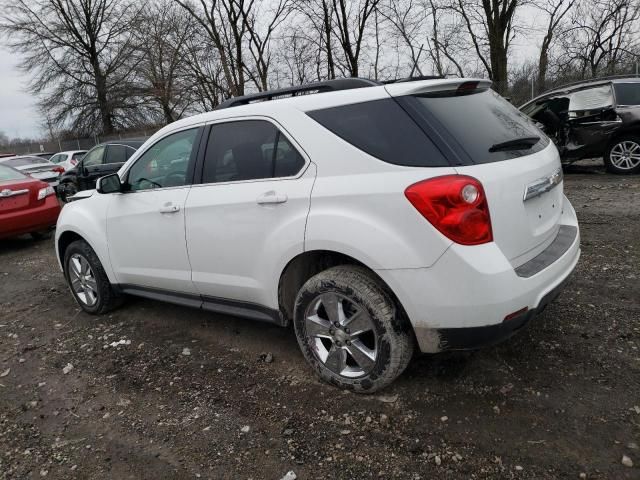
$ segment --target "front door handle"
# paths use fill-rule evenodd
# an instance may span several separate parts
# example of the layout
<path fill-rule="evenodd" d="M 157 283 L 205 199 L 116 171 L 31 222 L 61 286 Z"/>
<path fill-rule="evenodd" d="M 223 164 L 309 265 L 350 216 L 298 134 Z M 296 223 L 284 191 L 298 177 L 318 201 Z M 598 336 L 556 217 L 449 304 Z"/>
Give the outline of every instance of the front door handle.
<path fill-rule="evenodd" d="M 180 211 L 180 207 L 181 206 L 169 203 L 164 205 L 159 209 L 160 214 L 161 213 L 176 213 Z"/>
<path fill-rule="evenodd" d="M 278 193 L 274 191 L 270 191 L 261 195 L 257 198 L 256 202 L 261 205 L 270 204 L 278 204 L 285 203 L 288 199 L 287 195 L 285 194 Z"/>

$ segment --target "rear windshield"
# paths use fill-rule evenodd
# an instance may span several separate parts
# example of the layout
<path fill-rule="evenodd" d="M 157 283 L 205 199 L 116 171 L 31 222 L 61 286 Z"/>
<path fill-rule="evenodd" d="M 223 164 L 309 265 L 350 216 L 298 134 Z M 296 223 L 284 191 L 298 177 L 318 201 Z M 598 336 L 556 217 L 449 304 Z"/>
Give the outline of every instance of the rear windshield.
<path fill-rule="evenodd" d="M 490 89 L 483 89 L 461 94 L 454 92 L 439 92 L 429 95 L 409 97 L 407 101 L 415 108 L 416 113 L 434 128 L 445 134 L 446 140 L 458 154 L 463 164 L 490 163 L 529 155 L 545 148 L 550 140 L 534 124 L 528 117 L 517 110 L 512 104 Z M 504 142 L 516 141 L 515 146 L 507 147 Z M 517 144 L 517 139 L 528 139 L 525 144 Z M 462 148 L 463 154 L 455 144 Z M 535 142 L 535 136 L 540 139 Z"/>
<path fill-rule="evenodd" d="M 22 180 L 27 177 L 18 171 L 3 165 L 0 165 L 0 181 Z"/>
<path fill-rule="evenodd" d="M 638 83 L 615 83 L 614 88 L 616 97 L 616 101 L 617 105 L 640 105 L 640 82 Z"/>
<path fill-rule="evenodd" d="M 323 109 L 308 112 L 309 116 L 332 132 L 359 149 L 387 163 L 405 166 L 432 167 L 449 166 L 448 161 L 418 126 L 392 98 L 384 99 Z"/>
<path fill-rule="evenodd" d="M 49 164 L 49 161 L 46 159 L 35 157 L 21 157 L 17 158 L 5 160 L 1 163 L 13 167 L 20 167 L 32 165 L 37 164 Z"/>

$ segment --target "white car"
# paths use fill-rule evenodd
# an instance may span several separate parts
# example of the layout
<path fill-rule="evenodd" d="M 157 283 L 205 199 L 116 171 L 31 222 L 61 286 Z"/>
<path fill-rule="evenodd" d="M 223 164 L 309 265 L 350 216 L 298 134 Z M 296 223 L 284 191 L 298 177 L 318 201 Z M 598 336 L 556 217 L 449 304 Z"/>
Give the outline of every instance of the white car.
<path fill-rule="evenodd" d="M 75 150 L 73 151 L 68 151 L 60 152 L 50 157 L 49 161 L 56 164 L 64 169 L 65 172 L 75 167 L 77 164 L 84 156 L 88 152 L 85 150 Z"/>
<path fill-rule="evenodd" d="M 54 188 L 58 186 L 60 174 L 64 172 L 63 168 L 52 163 L 47 159 L 32 155 L 23 155 L 10 157 L 0 158 L 0 164 L 11 167 L 34 178 L 47 182 L 50 186 Z"/>
<path fill-rule="evenodd" d="M 372 392 L 390 383 L 406 368 L 416 348 L 424 352 L 474 348 L 504 339 L 523 326 L 557 296 L 579 260 L 579 231 L 575 211 L 564 195 L 559 156 L 554 144 L 528 119 L 491 89 L 488 81 L 469 79 L 408 81 L 382 85 L 363 79 L 343 79 L 235 98 L 211 112 L 172 123 L 155 134 L 114 174 L 98 179 L 96 191 L 82 192 L 64 208 L 57 225 L 55 250 L 76 301 L 86 312 L 100 314 L 120 305 L 124 293 L 294 327 L 303 354 L 320 378 L 358 392 Z"/>

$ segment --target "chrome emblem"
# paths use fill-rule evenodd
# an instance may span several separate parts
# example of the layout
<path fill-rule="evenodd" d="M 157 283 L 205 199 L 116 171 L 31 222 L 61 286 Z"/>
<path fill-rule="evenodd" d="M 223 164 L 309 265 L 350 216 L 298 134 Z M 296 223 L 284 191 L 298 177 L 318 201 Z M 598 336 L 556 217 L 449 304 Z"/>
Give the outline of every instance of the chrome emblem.
<path fill-rule="evenodd" d="M 539 196 L 551 190 L 562 182 L 563 178 L 562 168 L 558 168 L 556 171 L 545 177 L 539 179 L 526 186 L 523 201 L 525 201 Z"/>

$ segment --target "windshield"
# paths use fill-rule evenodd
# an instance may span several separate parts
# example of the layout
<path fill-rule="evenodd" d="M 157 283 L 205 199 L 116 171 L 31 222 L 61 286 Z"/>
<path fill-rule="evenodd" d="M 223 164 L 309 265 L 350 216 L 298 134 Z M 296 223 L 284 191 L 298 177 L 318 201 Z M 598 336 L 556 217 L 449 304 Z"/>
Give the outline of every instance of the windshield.
<path fill-rule="evenodd" d="M 640 105 L 640 82 L 636 83 L 615 83 L 614 88 L 616 97 L 616 101 L 617 105 Z"/>
<path fill-rule="evenodd" d="M 18 157 L 2 161 L 3 164 L 13 167 L 21 167 L 40 164 L 46 165 L 50 163 L 48 160 L 36 157 Z"/>
<path fill-rule="evenodd" d="M 414 96 L 420 107 L 426 109 L 430 115 L 436 119 L 447 133 L 452 142 L 457 142 L 474 164 L 492 162 L 511 159 L 532 154 L 545 148 L 549 142 L 548 138 L 538 129 L 530 119 L 497 93 L 490 89 L 482 89 L 469 94 L 458 94 L 454 91 L 443 94 Z M 531 139 L 537 137 L 540 141 L 532 142 Z M 510 148 L 502 148 L 506 144 Z"/>
<path fill-rule="evenodd" d="M 0 181 L 21 180 L 27 178 L 27 177 L 18 171 L 14 169 L 4 165 L 0 165 Z"/>

